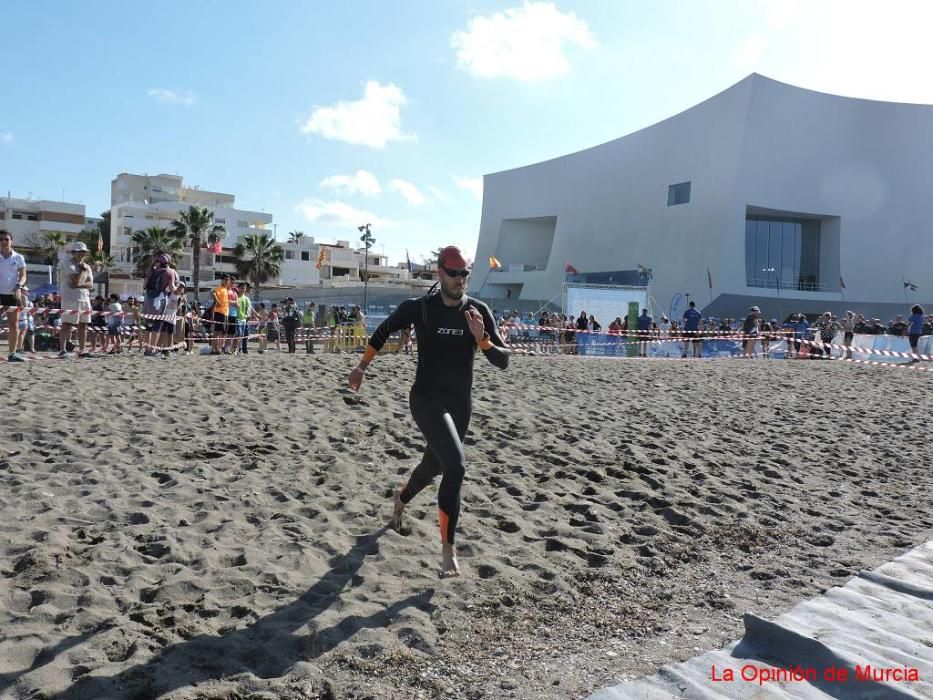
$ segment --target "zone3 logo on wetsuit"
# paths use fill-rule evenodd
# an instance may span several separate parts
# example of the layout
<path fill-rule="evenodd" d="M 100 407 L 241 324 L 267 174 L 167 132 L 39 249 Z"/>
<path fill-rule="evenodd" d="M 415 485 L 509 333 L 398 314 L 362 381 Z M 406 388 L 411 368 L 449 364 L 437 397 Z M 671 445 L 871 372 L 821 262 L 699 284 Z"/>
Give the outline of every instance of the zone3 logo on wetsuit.
<path fill-rule="evenodd" d="M 482 315 L 486 332 L 497 346 L 505 347 L 498 334 L 492 314 L 483 302 L 464 296 L 459 305 L 451 307 L 444 304 L 442 295 L 438 293 L 421 298 L 405 300 L 375 331 L 368 343 L 376 350 L 380 350 L 390 335 L 414 323 L 418 342 L 418 363 L 414 391 L 420 393 L 447 399 L 455 402 L 468 401 L 471 393 L 476 342 L 470 330 L 464 314 L 468 308 L 474 308 Z"/>

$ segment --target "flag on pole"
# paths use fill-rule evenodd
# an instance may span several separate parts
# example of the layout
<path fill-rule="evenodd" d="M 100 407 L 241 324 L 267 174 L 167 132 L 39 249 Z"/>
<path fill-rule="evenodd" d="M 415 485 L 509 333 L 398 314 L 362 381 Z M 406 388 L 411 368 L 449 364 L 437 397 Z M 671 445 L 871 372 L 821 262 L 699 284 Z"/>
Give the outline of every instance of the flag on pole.
<path fill-rule="evenodd" d="M 406 251 L 406 264 L 408 272 L 411 273 L 412 271 L 412 264 L 410 260 L 409 254 L 407 248 Z M 320 262 L 319 260 L 319 264 L 320 266 Z"/>
<path fill-rule="evenodd" d="M 222 246 L 220 240 L 218 239 L 211 245 L 210 249 L 213 254 L 222 254 Z"/>
<path fill-rule="evenodd" d="M 493 256 L 489 256 L 488 259 L 490 269 L 498 269 L 502 268 L 502 264 L 497 258 Z"/>
<path fill-rule="evenodd" d="M 904 280 L 904 287 L 911 290 L 912 291 L 917 291 L 918 289 L 917 285 L 913 283 L 910 281 Z"/>
<path fill-rule="evenodd" d="M 102 253 L 104 250 L 104 242 L 102 237 L 102 233 L 100 231 L 98 232 L 97 251 L 98 253 Z"/>
<path fill-rule="evenodd" d="M 708 275 L 708 285 L 709 289 L 713 289 L 713 283 L 710 270 L 708 267 L 707 271 Z"/>
<path fill-rule="evenodd" d="M 578 270 L 568 261 L 565 261 L 564 268 L 565 274 L 571 274 L 575 275 L 579 274 Z"/>
<path fill-rule="evenodd" d="M 322 244 L 319 249 L 319 253 L 316 264 L 316 269 L 321 270 L 324 261 L 325 255 L 325 248 Z"/>
<path fill-rule="evenodd" d="M 840 287 L 841 289 L 845 289 L 846 287 L 843 277 L 840 276 Z"/>

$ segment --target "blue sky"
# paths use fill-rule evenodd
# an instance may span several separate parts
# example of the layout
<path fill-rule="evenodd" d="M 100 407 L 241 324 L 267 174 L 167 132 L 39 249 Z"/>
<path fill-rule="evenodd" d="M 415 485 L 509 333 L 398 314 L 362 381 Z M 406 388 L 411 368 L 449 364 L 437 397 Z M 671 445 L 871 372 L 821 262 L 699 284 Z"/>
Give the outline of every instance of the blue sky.
<path fill-rule="evenodd" d="M 3 98 L 0 102 L 0 191 L 60 200 L 82 202 L 92 216 L 109 207 L 109 182 L 119 172 L 179 173 L 189 185 L 236 194 L 239 207 L 273 213 L 280 239 L 297 229 L 326 241 L 359 237 L 354 226 L 372 221 L 378 249 L 398 263 L 408 250 L 414 262 L 438 246 L 456 242 L 472 256 L 480 224 L 482 175 L 554 157 L 616 138 L 688 108 L 756 71 L 806 88 L 875 99 L 933 103 L 933 44 L 925 34 L 933 22 L 933 2 L 742 0 L 475 2 L 468 0 L 342 3 L 213 1 L 140 3 L 10 0 L 3 5 Z"/>

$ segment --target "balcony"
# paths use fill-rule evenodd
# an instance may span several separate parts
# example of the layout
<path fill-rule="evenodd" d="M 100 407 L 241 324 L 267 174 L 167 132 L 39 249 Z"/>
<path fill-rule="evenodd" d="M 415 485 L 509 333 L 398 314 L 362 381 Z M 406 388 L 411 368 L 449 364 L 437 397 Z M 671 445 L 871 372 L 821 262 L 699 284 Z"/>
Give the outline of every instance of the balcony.
<path fill-rule="evenodd" d="M 533 264 L 510 264 L 500 268 L 494 268 L 489 271 L 495 273 L 518 272 L 525 272 L 544 271 L 548 268 L 546 264 L 541 264 L 537 265 Z"/>
<path fill-rule="evenodd" d="M 834 285 L 823 283 L 817 281 L 799 280 L 795 283 L 779 280 L 773 277 L 765 278 L 750 278 L 746 277 L 746 287 L 773 289 L 780 292 L 807 292 L 840 293 L 841 289 L 838 284 Z"/>

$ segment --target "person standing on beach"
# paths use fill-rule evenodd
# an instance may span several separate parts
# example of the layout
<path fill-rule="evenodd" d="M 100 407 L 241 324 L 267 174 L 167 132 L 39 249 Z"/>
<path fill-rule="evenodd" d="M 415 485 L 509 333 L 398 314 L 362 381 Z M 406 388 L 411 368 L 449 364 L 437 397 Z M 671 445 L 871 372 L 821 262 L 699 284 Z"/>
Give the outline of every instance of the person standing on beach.
<path fill-rule="evenodd" d="M 288 353 L 294 354 L 296 351 L 296 333 L 302 324 L 302 315 L 291 296 L 285 300 L 285 305 L 282 313 L 281 324 L 284 329 L 288 348 Z"/>
<path fill-rule="evenodd" d="M 154 265 L 148 274 L 144 286 L 143 316 L 147 321 L 149 330 L 144 357 L 158 357 L 161 351 L 163 358 L 168 358 L 168 350 L 174 336 L 175 309 L 168 310 L 169 297 L 177 291 L 178 275 L 172 267 L 172 258 L 166 253 L 159 253 L 153 260 Z"/>
<path fill-rule="evenodd" d="M 849 310 L 841 321 L 841 325 L 844 335 L 843 343 L 845 347 L 845 359 L 852 359 L 852 354 L 851 346 L 854 338 L 854 333 L 856 322 L 856 318 L 854 312 Z"/>
<path fill-rule="evenodd" d="M 60 351 L 58 357 L 63 359 L 69 357 L 67 346 L 70 341 L 72 327 L 77 324 L 78 357 L 91 357 L 86 350 L 87 328 L 91 318 L 91 303 L 89 293 L 93 286 L 93 273 L 89 265 L 84 261 L 89 253 L 88 246 L 79 240 L 70 246 L 71 258 L 63 264 L 61 292 L 62 322 L 59 338 Z"/>
<path fill-rule="evenodd" d="M 19 337 L 19 317 L 22 304 L 22 288 L 26 285 L 27 269 L 24 257 L 12 248 L 12 234 L 4 230 L 0 230 L 0 307 L 5 307 L 8 321 L 8 362 L 24 362 L 25 358 L 17 352 Z"/>
<path fill-rule="evenodd" d="M 465 295 L 469 266 L 456 246 L 448 246 L 439 252 L 437 267 L 440 292 L 404 302 L 374 331 L 361 361 L 350 373 L 348 383 L 353 391 L 359 390 L 367 368 L 391 334 L 414 324 L 419 346 L 416 376 L 409 398 L 412 415 L 427 443 L 423 457 L 404 486 L 396 492 L 391 526 L 400 531 L 405 506 L 438 475 L 443 475 L 438 492 L 438 509 L 442 555 L 442 576 L 455 576 L 460 574 L 455 547 L 455 533 L 460 507 L 460 493 L 465 471 L 463 440 L 468 428 L 472 410 L 471 395 L 475 352 L 478 347 L 490 362 L 500 369 L 507 369 L 509 356 L 489 308 L 483 303 Z"/>
<path fill-rule="evenodd" d="M 252 286 L 245 282 L 240 282 L 238 286 L 238 335 L 240 338 L 240 349 L 241 354 L 248 354 L 249 326 L 249 322 L 255 318 L 256 314 L 249 296 Z"/>
<path fill-rule="evenodd" d="M 916 304 L 911 307 L 911 314 L 908 319 L 908 335 L 911 354 L 915 356 L 909 362 L 914 363 L 920 362 L 918 347 L 919 340 L 922 334 L 924 321 L 924 311 L 921 305 Z"/>
<path fill-rule="evenodd" d="M 752 358 L 755 354 L 755 347 L 759 334 L 761 319 L 761 313 L 758 306 L 751 306 L 743 324 L 742 329 L 744 338 L 743 343 L 743 355 L 747 358 Z"/>
<path fill-rule="evenodd" d="M 231 277 L 225 273 L 221 278 L 221 282 L 212 292 L 213 301 L 211 306 L 212 320 L 209 326 L 210 334 L 213 338 L 211 355 L 220 355 L 224 346 L 226 335 L 227 318 L 229 307 L 228 287 Z"/>
<path fill-rule="evenodd" d="M 693 357 L 701 357 L 702 351 L 702 339 L 699 333 L 699 325 L 702 315 L 696 310 L 694 301 L 690 301 L 687 310 L 683 313 L 685 338 L 683 348 L 682 359 L 687 357 L 688 348 L 692 343 L 693 353 Z"/>
<path fill-rule="evenodd" d="M 647 309 L 643 309 L 641 314 L 637 319 L 639 357 L 648 357 L 649 338 L 652 320 Z"/>

